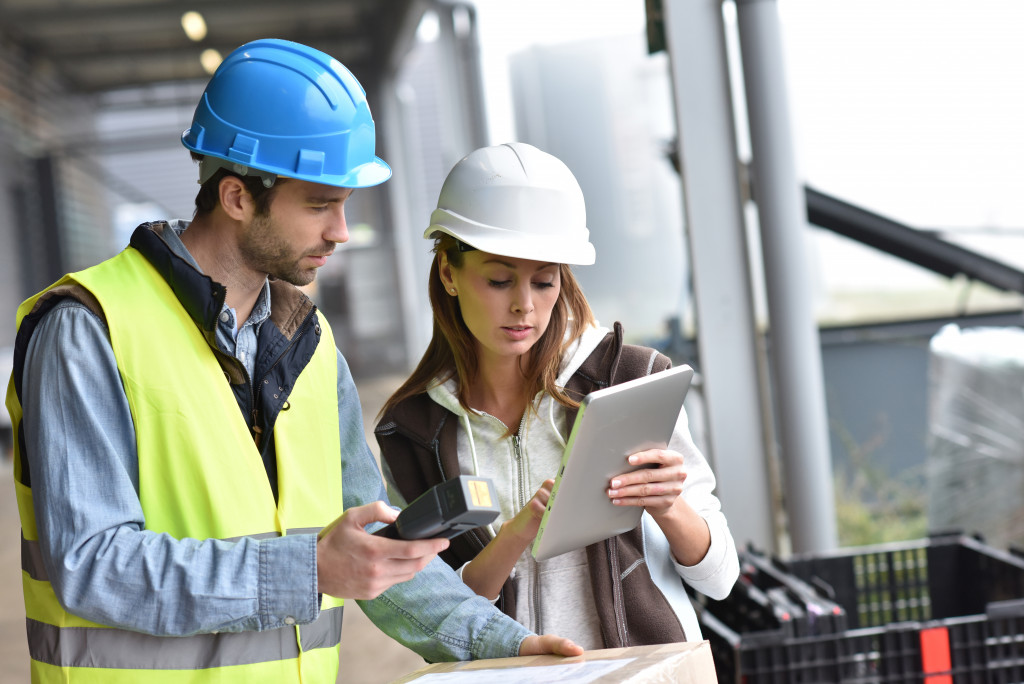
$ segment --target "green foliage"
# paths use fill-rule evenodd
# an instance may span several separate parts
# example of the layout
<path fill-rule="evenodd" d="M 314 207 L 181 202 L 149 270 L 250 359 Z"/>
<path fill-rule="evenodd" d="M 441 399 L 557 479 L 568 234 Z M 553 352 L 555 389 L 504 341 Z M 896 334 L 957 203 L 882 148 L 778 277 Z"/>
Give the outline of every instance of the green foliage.
<path fill-rule="evenodd" d="M 833 425 L 847 449 L 849 461 L 845 467 L 837 468 L 835 478 L 835 495 L 838 533 L 840 546 L 856 546 L 923 538 L 927 536 L 927 492 L 923 469 L 912 469 L 893 475 L 873 461 L 872 454 L 884 440 L 886 431 L 882 430 L 872 439 L 864 443 L 857 443 L 845 428 Z"/>

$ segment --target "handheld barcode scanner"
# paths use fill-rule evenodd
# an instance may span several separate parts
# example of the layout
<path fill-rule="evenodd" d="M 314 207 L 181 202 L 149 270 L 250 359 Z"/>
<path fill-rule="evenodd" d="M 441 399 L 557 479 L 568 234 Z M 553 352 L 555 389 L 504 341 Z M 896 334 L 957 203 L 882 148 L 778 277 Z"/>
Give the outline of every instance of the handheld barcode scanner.
<path fill-rule="evenodd" d="M 493 482 L 489 478 L 461 475 L 434 486 L 419 496 L 402 511 L 395 522 L 377 530 L 373 534 L 390 538 L 406 540 L 443 537 L 451 539 L 467 531 L 491 523 L 499 514 Z"/>

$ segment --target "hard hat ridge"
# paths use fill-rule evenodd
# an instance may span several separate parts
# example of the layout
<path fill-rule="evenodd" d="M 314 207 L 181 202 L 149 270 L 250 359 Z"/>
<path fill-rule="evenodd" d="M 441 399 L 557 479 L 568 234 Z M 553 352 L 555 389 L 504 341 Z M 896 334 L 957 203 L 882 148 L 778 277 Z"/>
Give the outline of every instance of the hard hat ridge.
<path fill-rule="evenodd" d="M 375 156 L 375 127 L 363 88 L 347 68 L 329 55 L 301 44 L 277 39 L 262 39 L 245 44 L 228 55 L 211 78 L 196 109 L 191 127 L 182 134 L 182 144 L 196 153 L 226 161 L 225 167 L 239 166 L 266 179 L 268 174 L 342 187 L 367 187 L 386 181 L 392 173 L 387 164 Z"/>

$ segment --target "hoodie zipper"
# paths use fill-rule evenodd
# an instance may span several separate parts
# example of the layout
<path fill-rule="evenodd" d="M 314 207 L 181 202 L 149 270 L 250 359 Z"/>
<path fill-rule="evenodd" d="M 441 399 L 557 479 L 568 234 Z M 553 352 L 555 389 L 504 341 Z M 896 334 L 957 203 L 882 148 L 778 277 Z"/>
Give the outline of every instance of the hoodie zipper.
<path fill-rule="evenodd" d="M 528 484 L 528 473 L 524 459 L 522 437 L 525 431 L 529 408 L 524 413 L 519 426 L 518 432 L 512 436 L 513 450 L 517 465 L 518 476 L 518 506 L 520 510 L 526 505 L 529 499 Z M 532 610 L 534 618 L 534 631 L 539 634 L 543 634 L 543 618 L 541 610 L 541 601 L 538 563 L 529 556 L 529 565 L 531 569 L 532 595 Z"/>
<path fill-rule="evenodd" d="M 519 435 L 513 435 L 512 438 L 513 451 L 516 462 L 518 476 L 517 503 L 520 510 L 526 505 L 525 492 L 525 467 L 522 455 L 521 441 Z"/>

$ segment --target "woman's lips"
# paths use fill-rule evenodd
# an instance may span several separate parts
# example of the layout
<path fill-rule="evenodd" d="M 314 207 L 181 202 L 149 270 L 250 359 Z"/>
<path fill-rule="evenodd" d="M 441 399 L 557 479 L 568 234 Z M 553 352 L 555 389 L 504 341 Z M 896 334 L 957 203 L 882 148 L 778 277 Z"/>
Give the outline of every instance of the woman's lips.
<path fill-rule="evenodd" d="M 510 338 L 517 341 L 527 338 L 531 332 L 533 328 L 529 326 L 503 326 L 502 329 Z"/>

